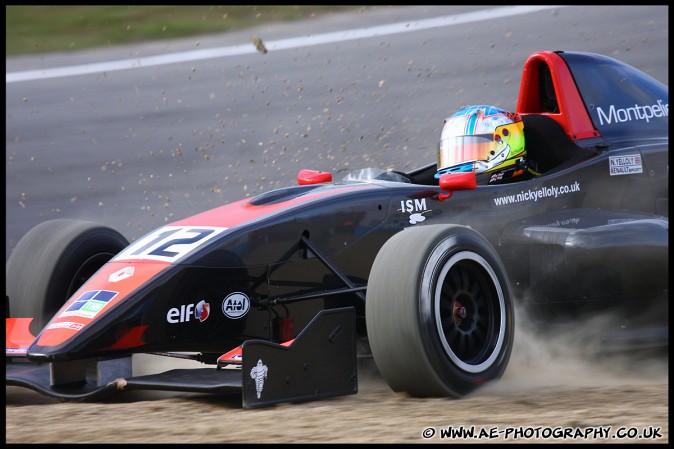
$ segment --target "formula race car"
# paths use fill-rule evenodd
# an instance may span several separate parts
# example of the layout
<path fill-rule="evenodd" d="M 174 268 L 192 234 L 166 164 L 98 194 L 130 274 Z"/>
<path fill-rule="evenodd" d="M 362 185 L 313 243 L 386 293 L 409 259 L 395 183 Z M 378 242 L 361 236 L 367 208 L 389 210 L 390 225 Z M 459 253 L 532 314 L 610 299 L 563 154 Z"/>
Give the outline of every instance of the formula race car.
<path fill-rule="evenodd" d="M 574 324 L 587 315 L 610 312 L 613 318 L 597 336 L 604 342 L 647 346 L 668 345 L 668 87 L 632 67 L 609 57 L 585 52 L 543 51 L 531 54 L 524 64 L 516 112 L 522 116 L 529 162 L 537 174 L 524 181 L 491 185 L 478 183 L 474 172 L 446 173 L 436 179 L 437 161 L 410 171 L 363 169 L 336 180 L 330 172 L 300 170 L 298 185 L 277 189 L 168 224 L 130 243 L 109 226 L 68 219 L 46 221 L 28 232 L 13 250 L 7 263 L 6 384 L 26 387 L 63 400 L 97 400 L 122 391 L 142 389 L 210 393 L 241 392 L 244 408 L 353 394 L 358 391 L 358 357 L 371 356 L 390 389 L 419 397 L 438 396 L 461 397 L 504 374 L 513 347 L 515 306 L 544 326 Z M 204 367 L 133 376 L 131 358 L 140 352 L 203 361 Z"/>

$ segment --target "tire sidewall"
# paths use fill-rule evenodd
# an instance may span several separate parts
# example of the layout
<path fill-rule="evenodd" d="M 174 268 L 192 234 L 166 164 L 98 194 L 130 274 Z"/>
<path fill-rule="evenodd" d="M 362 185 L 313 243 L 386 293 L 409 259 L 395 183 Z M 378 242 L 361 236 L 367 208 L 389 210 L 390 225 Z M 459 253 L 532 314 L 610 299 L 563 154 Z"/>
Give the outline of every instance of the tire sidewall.
<path fill-rule="evenodd" d="M 49 294 L 45 306 L 47 313 L 53 315 L 63 306 L 69 297 L 75 293 L 85 279 L 75 279 L 80 271 L 84 266 L 92 264 L 99 267 L 116 255 L 124 247 L 117 241 L 108 228 L 95 226 L 84 230 L 71 241 L 58 256 L 60 263 L 56 265 L 49 282 L 48 289 Z M 93 275 L 95 271 L 88 273 Z"/>
<path fill-rule="evenodd" d="M 87 279 L 75 279 L 85 273 L 89 276 L 128 245 L 128 240 L 121 234 L 112 228 L 92 222 L 68 219 L 57 219 L 44 222 L 30 230 L 18 243 L 10 255 L 6 269 L 9 312 L 11 317 L 32 317 L 31 332 L 38 333 L 56 313 Z"/>

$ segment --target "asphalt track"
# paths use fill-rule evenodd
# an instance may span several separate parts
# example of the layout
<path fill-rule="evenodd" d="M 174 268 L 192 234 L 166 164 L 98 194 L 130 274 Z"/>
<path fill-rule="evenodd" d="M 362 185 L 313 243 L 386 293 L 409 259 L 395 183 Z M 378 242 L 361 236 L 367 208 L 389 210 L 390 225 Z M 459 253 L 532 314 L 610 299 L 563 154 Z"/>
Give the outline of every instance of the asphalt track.
<path fill-rule="evenodd" d="M 295 183 L 297 172 L 304 167 L 338 173 L 346 169 L 369 167 L 408 169 L 433 161 L 443 119 L 462 104 L 485 103 L 515 109 L 522 66 L 528 54 L 541 50 L 575 50 L 601 53 L 631 63 L 661 81 L 668 83 L 668 6 L 565 7 L 526 12 L 531 9 L 452 6 L 416 7 L 380 7 L 354 14 L 339 14 L 315 21 L 269 25 L 235 33 L 68 54 L 6 59 L 6 258 L 24 233 L 44 220 L 55 218 L 84 218 L 110 224 L 132 240 L 161 225 L 237 199 Z M 257 51 L 251 39 L 256 35 L 266 44 L 267 54 Z"/>
<path fill-rule="evenodd" d="M 522 66 L 528 54 L 541 50 L 593 51 L 626 61 L 668 85 L 668 6 L 548 7 L 539 11 L 463 6 L 377 6 L 355 14 L 341 14 L 294 24 L 271 24 L 235 33 L 66 54 L 6 59 L 6 258 L 25 231 L 50 218 L 84 218 L 109 224 L 133 240 L 156 227 L 215 206 L 295 183 L 296 174 L 302 167 L 338 172 L 354 168 L 371 167 L 408 169 L 433 160 L 443 118 L 465 103 L 488 103 L 512 109 L 516 103 Z M 460 403 L 442 400 L 419 401 L 395 395 L 377 380 L 364 376 L 360 394 L 329 401 L 253 412 L 241 410 L 236 399 L 162 398 L 156 402 L 134 399 L 116 404 L 62 405 L 34 394 L 7 389 L 6 442 L 447 442 L 438 438 L 423 439 L 422 430 L 451 425 L 495 427 L 522 426 L 606 427 L 661 428 L 662 438 L 617 441 L 668 442 L 668 367 L 660 360 L 623 363 L 577 360 L 566 352 L 572 348 L 544 346 L 519 331 L 512 362 L 502 383 Z M 253 43 L 254 35 L 261 39 L 268 51 L 262 54 Z M 586 442 L 616 442 L 589 438 Z"/>

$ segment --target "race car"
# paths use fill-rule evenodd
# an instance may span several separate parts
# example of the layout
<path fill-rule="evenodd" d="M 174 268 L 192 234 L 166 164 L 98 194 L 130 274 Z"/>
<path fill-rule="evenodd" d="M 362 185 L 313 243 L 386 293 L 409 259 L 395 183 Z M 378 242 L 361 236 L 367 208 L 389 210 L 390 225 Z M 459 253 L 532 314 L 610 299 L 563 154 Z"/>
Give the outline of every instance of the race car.
<path fill-rule="evenodd" d="M 572 51 L 542 51 L 531 54 L 524 64 L 516 111 L 522 118 L 529 162 L 537 175 L 518 182 L 482 185 L 473 172 L 446 173 L 437 178 L 437 160 L 407 172 L 366 168 L 337 179 L 331 172 L 300 170 L 296 184 L 230 203 L 159 228 L 132 242 L 107 225 L 68 219 L 46 221 L 28 232 L 15 247 L 7 263 L 6 385 L 26 387 L 61 400 L 98 400 L 123 391 L 143 389 L 205 393 L 241 392 L 244 408 L 354 394 L 358 392 L 358 358 L 371 356 L 390 389 L 419 397 L 461 397 L 504 375 L 513 347 L 516 307 L 545 329 L 579 323 L 586 316 L 610 313 L 611 319 L 596 335 L 609 345 L 646 347 L 668 345 L 668 87 L 629 65 L 603 55 Z M 204 367 L 133 376 L 132 355 L 151 354 L 201 361 Z"/>

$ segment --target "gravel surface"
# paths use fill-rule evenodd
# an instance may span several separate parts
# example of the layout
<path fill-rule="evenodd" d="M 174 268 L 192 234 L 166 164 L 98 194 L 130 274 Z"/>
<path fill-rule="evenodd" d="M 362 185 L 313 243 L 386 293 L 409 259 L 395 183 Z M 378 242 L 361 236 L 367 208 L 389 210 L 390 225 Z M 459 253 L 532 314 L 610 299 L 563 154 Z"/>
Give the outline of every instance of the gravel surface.
<path fill-rule="evenodd" d="M 494 442 L 523 443 L 542 442 L 565 443 L 667 443 L 669 430 L 668 395 L 668 361 L 666 355 L 593 357 L 581 356 L 567 342 L 557 341 L 553 343 L 530 337 L 520 330 L 509 366 L 502 380 L 462 399 L 419 399 L 392 392 L 380 377 L 371 361 L 362 363 L 359 375 L 359 392 L 353 395 L 299 404 L 284 404 L 262 409 L 243 409 L 239 395 L 217 396 L 177 394 L 158 392 L 130 392 L 104 403 L 63 403 L 17 387 L 6 387 L 6 443 L 401 443 Z M 449 437 L 443 434 L 450 430 L 467 432 L 471 430 L 482 438 Z M 162 365 L 142 360 L 147 369 L 160 369 Z"/>

